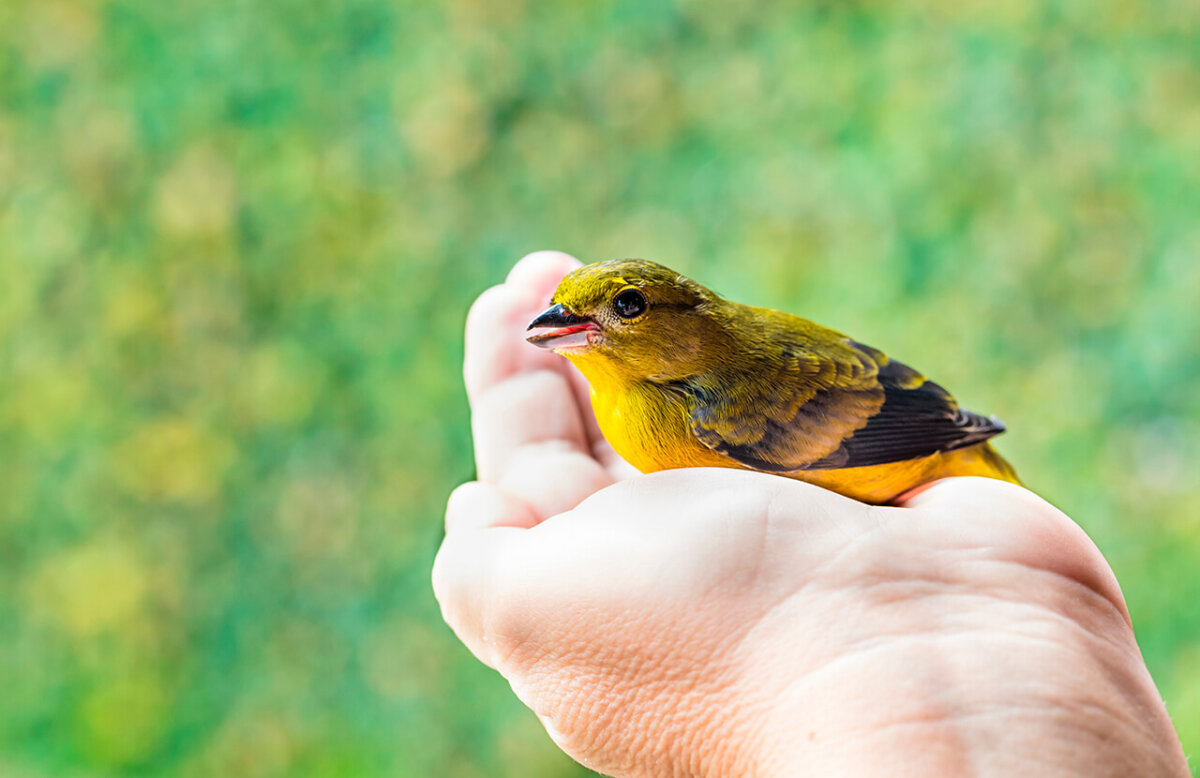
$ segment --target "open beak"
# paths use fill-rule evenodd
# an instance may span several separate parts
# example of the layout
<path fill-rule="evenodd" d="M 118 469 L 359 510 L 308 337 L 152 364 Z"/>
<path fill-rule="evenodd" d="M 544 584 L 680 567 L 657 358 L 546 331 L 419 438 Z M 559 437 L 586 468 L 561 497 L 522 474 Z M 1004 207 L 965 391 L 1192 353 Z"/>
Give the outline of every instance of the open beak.
<path fill-rule="evenodd" d="M 527 341 L 542 348 L 551 349 L 580 347 L 589 345 L 592 333 L 599 334 L 599 326 L 591 319 L 573 313 L 560 304 L 556 304 L 540 314 L 528 325 L 527 330 L 542 330 L 527 337 Z"/>

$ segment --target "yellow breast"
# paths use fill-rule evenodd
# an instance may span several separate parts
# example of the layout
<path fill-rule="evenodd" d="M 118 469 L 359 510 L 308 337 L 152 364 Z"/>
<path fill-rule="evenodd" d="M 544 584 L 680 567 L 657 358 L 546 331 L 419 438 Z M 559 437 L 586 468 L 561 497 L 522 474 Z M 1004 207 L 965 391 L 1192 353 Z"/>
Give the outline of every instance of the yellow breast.
<path fill-rule="evenodd" d="M 705 446 L 693 435 L 688 409 L 682 398 L 676 398 L 651 385 L 629 382 L 589 361 L 572 359 L 583 371 L 590 383 L 592 406 L 602 433 L 620 456 L 642 472 L 691 467 L 719 467 L 754 470 Z M 892 463 L 851 468 L 807 470 L 776 474 L 811 483 L 862 501 L 877 504 L 887 503 L 919 485 L 953 476 L 982 476 L 1019 483 L 1013 470 L 986 442 L 954 451 Z"/>

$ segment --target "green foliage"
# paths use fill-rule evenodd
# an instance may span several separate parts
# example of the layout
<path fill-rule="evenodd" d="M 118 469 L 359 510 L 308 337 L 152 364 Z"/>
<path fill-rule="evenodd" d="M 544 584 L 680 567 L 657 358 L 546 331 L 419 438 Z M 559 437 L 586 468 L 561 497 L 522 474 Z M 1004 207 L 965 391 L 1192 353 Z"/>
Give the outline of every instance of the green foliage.
<path fill-rule="evenodd" d="M 967 406 L 1002 416 L 1012 429 L 998 444 L 1031 485 L 1081 522 L 1117 569 L 1149 664 L 1191 754 L 1200 753 L 1200 348 L 1200 44 L 1200 6 L 1191 0 L 926 3 L 917 11 L 864 2 L 493 2 L 6 0 L 0 4 L 0 775 L 35 776 L 562 776 L 586 773 L 558 753 L 496 675 L 475 663 L 441 624 L 427 581 L 445 495 L 473 469 L 459 368 L 462 320 L 470 301 L 527 250 L 558 247 L 590 260 L 643 255 L 677 268 L 733 298 L 799 312 L 894 354 L 951 387 Z"/>

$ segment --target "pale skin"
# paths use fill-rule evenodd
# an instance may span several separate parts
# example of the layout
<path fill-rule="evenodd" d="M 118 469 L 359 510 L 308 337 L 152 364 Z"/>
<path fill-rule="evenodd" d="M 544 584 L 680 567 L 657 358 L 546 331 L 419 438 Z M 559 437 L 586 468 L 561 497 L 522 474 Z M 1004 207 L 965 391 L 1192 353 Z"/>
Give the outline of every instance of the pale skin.
<path fill-rule="evenodd" d="M 799 481 L 737 470 L 689 469 L 642 475 L 630 470 L 603 441 L 591 415 L 586 383 L 564 359 L 524 343 L 524 325 L 545 306 L 559 280 L 579 263 L 565 254 L 540 252 L 520 260 L 504 283 L 482 294 L 468 316 L 464 375 L 471 405 L 479 480 L 458 487 L 447 505 L 446 536 L 433 572 L 434 589 L 448 624 L 479 659 L 499 671 L 564 751 L 593 770 L 616 776 L 1188 776 L 1188 768 L 1178 738 L 1138 649 L 1121 591 L 1103 556 L 1072 520 L 1032 493 L 1012 484 L 978 478 L 948 479 L 911 495 L 899 507 L 872 507 Z"/>

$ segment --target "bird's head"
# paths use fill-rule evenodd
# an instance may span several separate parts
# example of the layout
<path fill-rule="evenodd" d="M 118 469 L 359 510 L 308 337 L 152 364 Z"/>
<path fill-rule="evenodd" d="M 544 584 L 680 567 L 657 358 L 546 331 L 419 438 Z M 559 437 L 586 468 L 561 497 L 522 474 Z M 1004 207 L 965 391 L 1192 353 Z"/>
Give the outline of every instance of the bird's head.
<path fill-rule="evenodd" d="M 623 259 L 582 266 L 565 277 L 555 291 L 549 308 L 529 323 L 529 342 L 558 352 L 589 373 L 588 366 L 603 366 L 633 378 L 672 379 L 686 376 L 697 370 L 697 361 L 712 353 L 722 332 L 712 313 L 724 301 L 705 287 L 660 264 L 638 259 Z"/>

